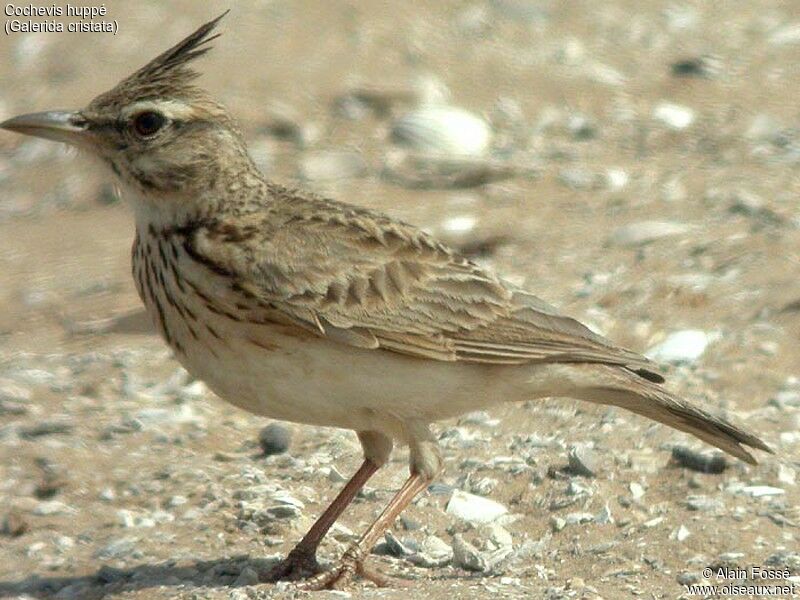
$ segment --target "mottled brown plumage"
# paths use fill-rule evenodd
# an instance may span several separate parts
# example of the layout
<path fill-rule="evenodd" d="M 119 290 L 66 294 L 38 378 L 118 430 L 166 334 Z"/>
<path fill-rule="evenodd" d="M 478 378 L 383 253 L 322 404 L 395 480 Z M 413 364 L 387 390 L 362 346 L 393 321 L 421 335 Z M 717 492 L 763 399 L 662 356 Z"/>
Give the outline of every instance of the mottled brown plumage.
<path fill-rule="evenodd" d="M 499 364 L 521 364 L 527 362 L 589 362 L 625 366 L 654 381 L 664 381 L 645 357 L 615 346 L 536 297 L 511 285 L 456 253 L 417 228 L 367 210 L 271 185 L 254 201 L 261 209 L 232 219 L 216 218 L 195 224 L 186 233 L 194 256 L 233 276 L 241 287 L 264 302 L 269 302 L 304 327 L 357 347 L 391 350 L 425 358 L 449 361 L 461 360 Z"/>
<path fill-rule="evenodd" d="M 380 517 L 332 570 L 307 582 L 309 588 L 341 584 L 356 572 L 384 584 L 386 579 L 365 567 L 363 558 L 396 516 L 442 469 L 442 460 L 429 423 L 500 402 L 561 395 L 618 406 L 694 435 L 750 463 L 756 462 L 744 446 L 770 451 L 760 439 L 664 389 L 654 366 L 643 356 L 617 346 L 523 289 L 517 288 L 418 229 L 374 212 L 267 182 L 248 156 L 242 137 L 224 108 L 195 86 L 189 63 L 206 52 L 218 17 L 77 112 L 28 115 L 1 124 L 7 129 L 73 143 L 93 152 L 112 167 L 137 213 L 132 272 L 140 295 L 155 324 L 183 365 L 225 399 L 247 410 L 275 418 L 355 429 L 364 449 L 365 463 L 290 555 L 267 578 L 301 577 L 318 570 L 314 553 L 322 537 L 374 471 L 387 461 L 394 441 L 409 445 L 411 476 Z"/>

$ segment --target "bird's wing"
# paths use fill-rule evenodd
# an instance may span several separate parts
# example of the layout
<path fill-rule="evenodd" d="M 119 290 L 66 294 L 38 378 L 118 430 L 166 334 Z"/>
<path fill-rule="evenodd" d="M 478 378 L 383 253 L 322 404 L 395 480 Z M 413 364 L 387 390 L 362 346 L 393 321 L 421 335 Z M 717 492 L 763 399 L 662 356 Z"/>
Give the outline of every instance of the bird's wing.
<path fill-rule="evenodd" d="M 193 253 L 212 266 L 235 277 L 239 289 L 299 325 L 340 342 L 363 348 L 379 348 L 436 360 L 510 364 L 530 362 L 590 362 L 625 366 L 654 381 L 663 381 L 644 357 L 616 346 L 534 296 L 512 286 L 438 242 L 421 230 L 366 210 L 317 199 L 304 211 L 301 203 L 309 199 L 294 199 L 291 208 L 275 209 L 270 216 L 239 217 L 233 222 L 213 222 L 195 230 L 187 241 Z"/>

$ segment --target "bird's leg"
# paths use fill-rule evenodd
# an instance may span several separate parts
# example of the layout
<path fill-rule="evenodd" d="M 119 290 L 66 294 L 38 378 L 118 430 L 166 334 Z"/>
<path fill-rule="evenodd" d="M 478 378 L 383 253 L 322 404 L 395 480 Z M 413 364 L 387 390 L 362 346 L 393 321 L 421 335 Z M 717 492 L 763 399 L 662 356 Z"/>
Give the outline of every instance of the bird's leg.
<path fill-rule="evenodd" d="M 314 575 L 320 571 L 316 556 L 316 551 L 323 537 L 371 476 L 380 468 L 369 459 L 365 459 L 361 466 L 336 497 L 311 527 L 301 540 L 290 552 L 286 558 L 261 577 L 262 581 L 276 581 L 286 579 L 298 579 Z"/>
<path fill-rule="evenodd" d="M 442 461 L 438 446 L 424 425 L 424 431 L 428 439 L 413 440 L 411 444 L 411 475 L 382 512 L 356 543 L 350 546 L 336 566 L 330 570 L 297 585 L 301 590 L 340 589 L 346 587 L 356 574 L 382 587 L 395 585 L 403 586 L 404 582 L 388 577 L 364 564 L 366 558 L 373 547 L 398 516 L 418 494 L 425 490 L 442 469 Z"/>
<path fill-rule="evenodd" d="M 291 550 L 286 559 L 276 565 L 261 577 L 262 581 L 294 580 L 312 576 L 321 571 L 316 558 L 317 549 L 321 541 L 331 527 L 373 474 L 386 462 L 392 446 L 391 441 L 380 434 L 373 432 L 359 432 L 358 435 L 364 449 L 365 459 L 361 466 L 295 547 Z"/>

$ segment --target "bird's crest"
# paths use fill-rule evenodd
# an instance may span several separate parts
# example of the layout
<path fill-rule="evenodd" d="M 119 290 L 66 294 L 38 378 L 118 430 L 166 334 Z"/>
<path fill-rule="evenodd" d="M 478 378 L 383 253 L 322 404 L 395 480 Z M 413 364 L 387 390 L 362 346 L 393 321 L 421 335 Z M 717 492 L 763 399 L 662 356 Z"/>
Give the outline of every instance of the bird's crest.
<path fill-rule="evenodd" d="M 221 34 L 210 35 L 220 21 L 230 11 L 226 11 L 218 17 L 206 23 L 177 44 L 161 54 L 118 84 L 110 91 L 96 98 L 92 104 L 97 108 L 114 104 L 167 96 L 174 97 L 191 97 L 197 95 L 198 89 L 191 84 L 199 74 L 187 65 L 211 49 L 210 43 Z"/>

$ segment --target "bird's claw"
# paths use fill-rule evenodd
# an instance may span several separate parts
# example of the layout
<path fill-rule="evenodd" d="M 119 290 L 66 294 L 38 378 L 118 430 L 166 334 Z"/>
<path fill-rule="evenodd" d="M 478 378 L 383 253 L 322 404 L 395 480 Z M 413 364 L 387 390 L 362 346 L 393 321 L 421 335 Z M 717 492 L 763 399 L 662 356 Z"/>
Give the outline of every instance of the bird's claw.
<path fill-rule="evenodd" d="M 303 591 L 315 591 L 328 589 L 337 590 L 344 590 L 352 584 L 356 576 L 372 582 L 378 587 L 407 587 L 407 582 L 390 577 L 373 568 L 367 566 L 362 558 L 350 553 L 345 553 L 339 563 L 330 569 L 306 580 L 295 584 L 295 589 Z"/>
<path fill-rule="evenodd" d="M 291 551 L 287 557 L 259 577 L 262 582 L 292 581 L 313 578 L 321 573 L 322 569 L 317 561 L 315 552 Z"/>

